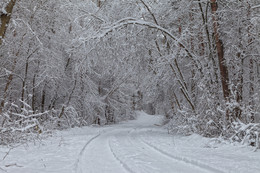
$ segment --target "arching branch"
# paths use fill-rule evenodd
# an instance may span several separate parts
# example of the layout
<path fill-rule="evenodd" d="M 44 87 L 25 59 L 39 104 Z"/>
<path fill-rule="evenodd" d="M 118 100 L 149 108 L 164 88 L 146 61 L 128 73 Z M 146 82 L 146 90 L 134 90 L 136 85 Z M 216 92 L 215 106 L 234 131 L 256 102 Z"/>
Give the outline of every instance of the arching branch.
<path fill-rule="evenodd" d="M 202 70 L 198 61 L 198 57 L 189 50 L 182 42 L 169 31 L 166 29 L 156 24 L 133 18 L 125 18 L 116 22 L 100 31 L 99 34 L 91 38 L 93 38 L 93 39 L 97 38 L 101 38 L 108 34 L 108 33 L 113 32 L 113 30 L 121 28 L 126 25 L 132 25 L 130 24 L 137 25 L 145 26 L 147 27 L 160 30 L 163 34 L 168 35 L 174 42 L 177 47 L 179 47 L 183 48 L 189 57 L 194 61 L 196 68 L 200 71 Z"/>

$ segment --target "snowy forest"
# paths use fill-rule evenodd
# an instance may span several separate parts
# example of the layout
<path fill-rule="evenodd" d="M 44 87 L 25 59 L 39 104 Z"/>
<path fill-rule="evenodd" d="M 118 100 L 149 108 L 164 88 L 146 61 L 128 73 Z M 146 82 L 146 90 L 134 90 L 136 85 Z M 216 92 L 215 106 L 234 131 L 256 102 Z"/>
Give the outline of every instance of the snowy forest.
<path fill-rule="evenodd" d="M 207 137 L 220 137 L 229 141 L 245 143 L 259 149 L 260 127 L 260 6 L 259 0 L 107 0 L 0 0 L 0 145 L 23 142 L 54 130 L 60 130 L 86 126 L 96 124 L 101 126 L 111 124 L 115 124 L 125 120 L 135 119 L 135 111 L 142 110 L 149 114 L 163 115 L 169 132 L 188 135 L 194 133 Z"/>

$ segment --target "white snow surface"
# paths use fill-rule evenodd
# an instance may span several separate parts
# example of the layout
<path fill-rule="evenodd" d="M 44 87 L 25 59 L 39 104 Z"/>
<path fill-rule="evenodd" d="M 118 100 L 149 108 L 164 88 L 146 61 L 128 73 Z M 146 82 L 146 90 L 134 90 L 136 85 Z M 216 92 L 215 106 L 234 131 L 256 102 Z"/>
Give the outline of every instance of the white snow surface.
<path fill-rule="evenodd" d="M 19 173 L 226 173 L 260 173 L 260 151 L 255 151 L 249 147 L 238 145 L 237 146 L 211 139 L 202 137 L 198 135 L 184 136 L 168 134 L 166 129 L 162 126 L 163 117 L 148 115 L 143 112 L 137 112 L 138 119 L 114 125 L 101 127 L 95 127 L 75 128 L 67 131 L 57 132 L 51 137 L 42 141 L 31 142 L 12 149 L 0 146 L 0 172 Z"/>

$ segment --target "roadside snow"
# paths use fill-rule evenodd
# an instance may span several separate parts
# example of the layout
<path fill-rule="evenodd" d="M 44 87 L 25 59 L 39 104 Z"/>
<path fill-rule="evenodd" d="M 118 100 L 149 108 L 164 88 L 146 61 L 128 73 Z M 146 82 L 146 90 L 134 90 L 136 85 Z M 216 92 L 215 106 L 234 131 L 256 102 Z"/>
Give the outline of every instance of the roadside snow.
<path fill-rule="evenodd" d="M 172 173 L 176 172 L 181 173 L 225 172 L 238 173 L 256 173 L 260 172 L 260 151 L 254 152 L 252 148 L 243 146 L 235 146 L 221 142 L 212 139 L 204 138 L 198 135 L 185 136 L 171 135 L 167 134 L 167 130 L 160 126 L 163 121 L 163 116 L 152 116 L 142 112 L 138 112 L 137 120 L 125 122 L 116 125 L 101 127 L 93 127 L 77 128 L 66 131 L 56 133 L 51 137 L 41 142 L 38 142 L 25 144 L 11 150 L 2 146 L 0 148 L 0 172 L 19 173 L 25 172 L 28 173 L 86 173 L 130 173 Z"/>

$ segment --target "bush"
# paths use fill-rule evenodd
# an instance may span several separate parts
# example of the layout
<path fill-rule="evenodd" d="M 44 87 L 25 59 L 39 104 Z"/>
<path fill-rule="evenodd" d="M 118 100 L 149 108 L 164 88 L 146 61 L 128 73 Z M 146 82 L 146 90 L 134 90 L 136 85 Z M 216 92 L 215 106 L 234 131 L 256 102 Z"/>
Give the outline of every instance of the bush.
<path fill-rule="evenodd" d="M 231 142 L 238 142 L 242 144 L 249 145 L 255 147 L 256 149 L 260 149 L 260 124 L 258 123 L 253 123 L 245 124 L 241 122 L 233 122 L 231 126 L 232 132 L 233 134 L 230 138 Z"/>

